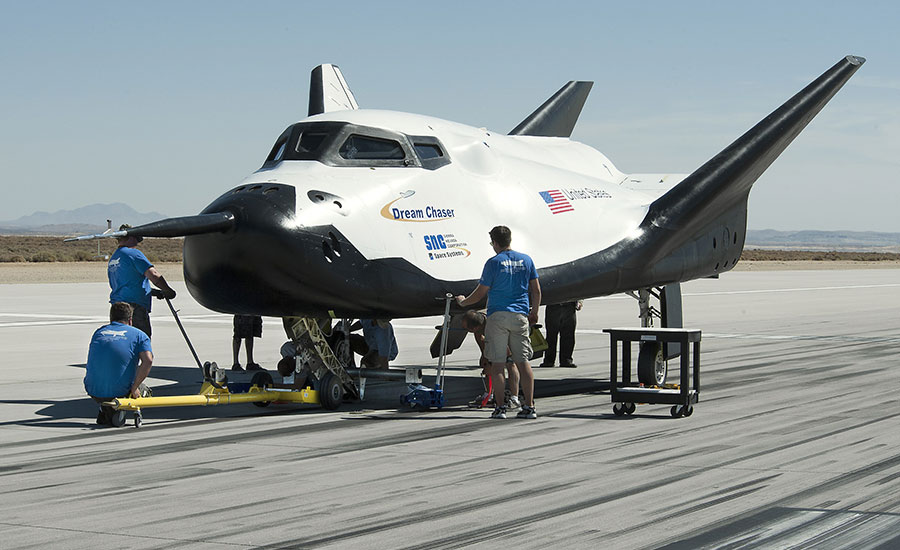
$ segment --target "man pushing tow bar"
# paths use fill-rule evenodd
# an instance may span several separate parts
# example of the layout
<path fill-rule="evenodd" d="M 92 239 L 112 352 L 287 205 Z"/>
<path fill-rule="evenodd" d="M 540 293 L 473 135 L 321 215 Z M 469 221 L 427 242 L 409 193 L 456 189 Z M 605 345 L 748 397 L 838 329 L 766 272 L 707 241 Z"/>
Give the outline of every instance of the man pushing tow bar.
<path fill-rule="evenodd" d="M 126 236 L 117 238 L 118 247 L 108 262 L 108 278 L 111 289 L 110 303 L 125 302 L 133 307 L 132 325 L 142 331 L 151 338 L 151 328 L 149 315 L 151 308 L 152 296 L 173 300 L 177 294 L 143 253 L 135 247 L 144 239 L 142 237 Z M 130 224 L 123 224 L 118 228 L 122 231 L 132 228 Z M 151 289 L 150 282 L 157 286 L 160 290 Z"/>

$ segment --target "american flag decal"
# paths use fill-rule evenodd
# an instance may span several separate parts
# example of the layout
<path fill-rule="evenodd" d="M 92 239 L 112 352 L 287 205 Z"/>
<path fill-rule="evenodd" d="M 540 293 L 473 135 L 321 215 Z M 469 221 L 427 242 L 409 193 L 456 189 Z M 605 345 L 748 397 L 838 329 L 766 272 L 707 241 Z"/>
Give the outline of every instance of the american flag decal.
<path fill-rule="evenodd" d="M 553 214 L 557 214 L 574 210 L 573 206 L 568 201 L 560 190 L 550 190 L 539 192 L 540 195 L 547 204 Z"/>

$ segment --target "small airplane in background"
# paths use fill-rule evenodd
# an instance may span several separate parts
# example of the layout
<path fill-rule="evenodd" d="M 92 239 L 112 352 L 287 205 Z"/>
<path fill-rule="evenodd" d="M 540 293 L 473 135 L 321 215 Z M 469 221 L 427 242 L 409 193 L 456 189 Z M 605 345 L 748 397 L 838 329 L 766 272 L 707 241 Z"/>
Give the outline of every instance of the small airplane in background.
<path fill-rule="evenodd" d="M 119 231 L 86 237 L 184 237 L 184 278 L 191 295 L 205 307 L 223 313 L 286 317 L 401 318 L 442 314 L 445 305 L 434 298 L 469 293 L 476 284 L 485 260 L 493 254 L 487 234 L 491 227 L 504 224 L 512 230 L 513 248 L 530 254 L 538 269 L 545 304 L 628 292 L 639 299 L 643 324 L 661 310 L 664 326 L 681 326 L 680 282 L 718 275 L 733 268 L 741 256 L 746 232 L 747 204 L 750 187 L 864 62 L 863 57 L 847 56 L 691 174 L 624 174 L 596 149 L 569 139 L 593 83 L 570 81 L 506 135 L 423 115 L 359 108 L 339 68 L 322 64 L 312 71 L 308 117 L 285 128 L 258 170 L 213 201 L 198 215 L 167 219 Z M 640 351 L 651 378 L 662 357 L 660 348 Z M 660 298 L 660 309 L 649 306 L 650 297 Z"/>

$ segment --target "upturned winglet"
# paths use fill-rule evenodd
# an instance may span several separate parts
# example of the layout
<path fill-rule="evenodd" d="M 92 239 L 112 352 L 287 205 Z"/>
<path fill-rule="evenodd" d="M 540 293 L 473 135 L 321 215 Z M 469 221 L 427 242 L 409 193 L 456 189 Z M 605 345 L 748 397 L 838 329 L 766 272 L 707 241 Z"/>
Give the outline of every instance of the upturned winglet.
<path fill-rule="evenodd" d="M 570 137 L 594 82 L 586 81 L 571 81 L 566 84 L 536 110 L 512 130 L 509 135 L 555 137 Z"/>
<path fill-rule="evenodd" d="M 760 122 L 650 205 L 640 229 L 651 238 L 658 258 L 704 229 L 704 225 L 721 213 L 746 203 L 752 185 L 860 67 L 866 61 L 862 57 L 846 56 Z"/>

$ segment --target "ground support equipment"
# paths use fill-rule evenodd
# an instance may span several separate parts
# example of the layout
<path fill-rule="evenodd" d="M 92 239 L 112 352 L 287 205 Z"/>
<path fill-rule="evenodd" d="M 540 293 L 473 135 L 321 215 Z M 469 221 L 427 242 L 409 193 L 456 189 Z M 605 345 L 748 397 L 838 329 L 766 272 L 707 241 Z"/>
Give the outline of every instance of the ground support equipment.
<path fill-rule="evenodd" d="M 139 428 L 142 424 L 142 409 L 156 407 L 225 405 L 229 404 L 252 403 L 263 408 L 270 403 L 294 403 L 317 404 L 327 408 L 337 408 L 344 394 L 344 380 L 349 381 L 350 395 L 359 396 L 354 383 L 329 348 L 320 329 L 314 320 L 303 318 L 292 318 L 294 336 L 305 343 L 311 342 L 318 356 L 325 355 L 320 350 L 322 344 L 330 356 L 323 359 L 324 365 L 316 371 L 320 376 L 316 378 L 321 382 L 316 390 L 304 384 L 276 385 L 267 370 L 255 373 L 250 383 L 229 383 L 225 371 L 214 362 L 201 362 L 170 300 L 164 298 L 203 376 L 203 383 L 199 393 L 189 395 L 130 398 L 120 398 L 102 403 L 116 411 L 111 420 L 114 426 L 124 426 L 126 411 L 134 411 L 134 425 Z"/>
<path fill-rule="evenodd" d="M 413 408 L 428 409 L 432 408 L 441 409 L 444 405 L 444 393 L 443 388 L 444 370 L 450 321 L 450 306 L 455 297 L 448 292 L 444 297 L 445 303 L 445 310 L 442 325 L 441 345 L 434 388 L 429 388 L 421 384 L 409 383 L 409 393 L 400 396 L 401 404 Z"/>
<path fill-rule="evenodd" d="M 322 407 L 332 410 L 337 408 L 346 396 L 356 400 L 361 397 L 359 388 L 345 367 L 331 349 L 324 333 L 315 318 L 305 317 L 284 317 L 284 325 L 300 354 L 295 357 L 296 365 L 295 372 L 300 386 L 304 385 L 306 378 L 310 373 L 317 382 L 317 388 L 320 394 Z"/>
<path fill-rule="evenodd" d="M 610 377 L 611 399 L 614 404 L 613 411 L 617 416 L 634 414 L 636 403 L 659 404 L 673 404 L 670 413 L 673 417 L 690 416 L 693 412 L 693 404 L 699 402 L 700 376 L 700 351 L 701 331 L 677 328 L 610 328 L 603 331 L 610 334 Z M 646 386 L 632 380 L 632 342 L 642 343 L 647 342 L 674 343 L 680 344 L 680 377 L 678 385 Z M 622 381 L 618 381 L 619 361 L 619 345 L 621 341 L 621 367 Z"/>
<path fill-rule="evenodd" d="M 201 406 L 224 405 L 242 403 L 253 403 L 259 406 L 266 406 L 270 403 L 295 403 L 318 404 L 319 400 L 318 392 L 309 387 L 299 390 L 274 389 L 254 384 L 241 383 L 234 383 L 219 387 L 214 386 L 208 382 L 204 382 L 199 393 L 194 395 L 168 396 L 132 398 L 118 398 L 104 404 L 118 411 L 135 411 L 135 427 L 140 427 L 142 421 L 141 410 L 145 408 L 181 406 Z"/>

